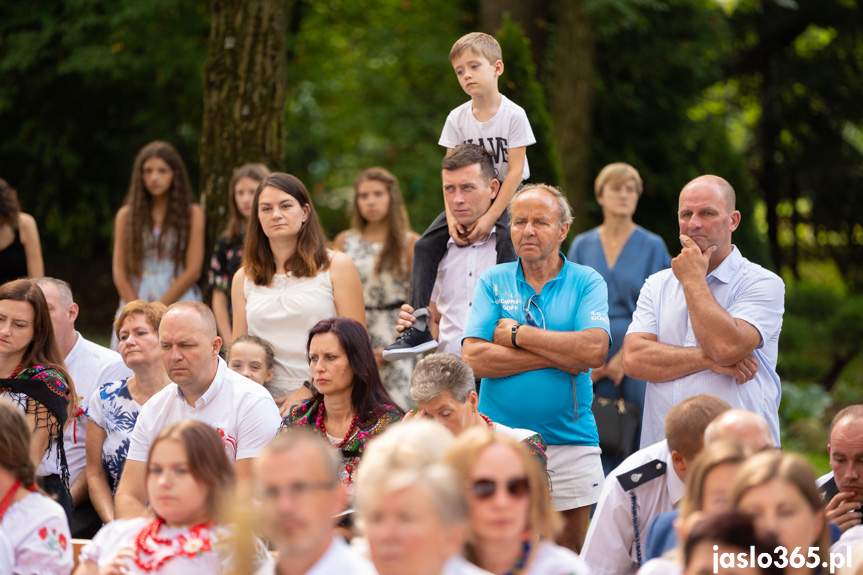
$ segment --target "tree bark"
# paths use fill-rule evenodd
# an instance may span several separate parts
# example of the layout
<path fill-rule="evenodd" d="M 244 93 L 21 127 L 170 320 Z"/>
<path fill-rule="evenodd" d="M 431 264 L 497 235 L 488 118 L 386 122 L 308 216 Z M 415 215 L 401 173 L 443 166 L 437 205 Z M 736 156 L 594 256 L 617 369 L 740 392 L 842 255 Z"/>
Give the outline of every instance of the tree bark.
<path fill-rule="evenodd" d="M 563 0 L 558 5 L 557 34 L 554 56 L 553 77 L 550 86 L 550 106 L 558 149 L 562 162 L 563 181 L 562 186 L 568 197 L 574 213 L 579 216 L 584 213 L 585 202 L 589 195 L 590 185 L 589 163 L 590 157 L 591 124 L 595 47 L 592 25 L 583 0 Z M 577 217 L 574 223 L 577 232 L 581 232 L 586 222 L 585 218 Z"/>
<path fill-rule="evenodd" d="M 211 0 L 211 29 L 207 59 L 204 69 L 204 103 L 200 155 L 202 202 L 207 218 L 207 245 L 209 250 L 226 223 L 230 191 L 228 187 L 234 169 L 246 162 L 263 162 L 272 170 L 283 169 L 284 139 L 283 118 L 287 85 L 286 69 L 288 24 L 291 1 L 277 2 L 266 0 Z"/>
<path fill-rule="evenodd" d="M 541 0 L 480 0 L 479 29 L 484 32 L 495 35 L 502 25 L 504 13 L 509 13 L 511 19 L 522 27 L 530 43 L 532 59 L 537 68 L 537 76 L 541 75 L 543 71 L 548 36 L 547 3 Z M 506 65 L 506 54 L 504 54 L 504 62 Z"/>

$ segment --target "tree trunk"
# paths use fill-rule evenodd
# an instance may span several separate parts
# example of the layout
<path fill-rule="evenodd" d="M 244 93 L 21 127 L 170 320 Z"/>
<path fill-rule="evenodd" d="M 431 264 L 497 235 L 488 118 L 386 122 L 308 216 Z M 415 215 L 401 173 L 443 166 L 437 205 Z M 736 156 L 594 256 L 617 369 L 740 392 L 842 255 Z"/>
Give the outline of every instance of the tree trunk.
<path fill-rule="evenodd" d="M 595 48 L 592 25 L 583 0 L 562 0 L 558 5 L 557 36 L 554 54 L 553 76 L 550 86 L 550 109 L 554 125 L 558 151 L 562 160 L 563 180 L 561 184 L 569 199 L 575 215 L 580 216 L 584 213 L 585 200 L 589 197 L 590 186 L 589 161 Z M 586 223 L 585 218 L 577 217 L 574 224 L 577 233 Z"/>
<path fill-rule="evenodd" d="M 532 59 L 537 68 L 537 77 L 541 75 L 543 71 L 548 36 L 547 3 L 539 0 L 481 0 L 480 4 L 479 25 L 480 30 L 489 34 L 496 34 L 502 25 L 504 13 L 509 13 L 511 19 L 522 27 L 530 43 Z M 504 62 L 506 65 L 506 54 L 504 54 Z"/>
<path fill-rule="evenodd" d="M 225 225 L 228 213 L 229 183 L 234 169 L 246 162 L 263 162 L 272 170 L 283 169 L 284 139 L 283 118 L 286 95 L 287 32 L 291 2 L 276 2 L 265 0 L 210 0 L 212 19 L 207 61 L 204 70 L 204 102 L 200 156 L 202 201 L 207 219 L 207 245 L 209 250 Z"/>

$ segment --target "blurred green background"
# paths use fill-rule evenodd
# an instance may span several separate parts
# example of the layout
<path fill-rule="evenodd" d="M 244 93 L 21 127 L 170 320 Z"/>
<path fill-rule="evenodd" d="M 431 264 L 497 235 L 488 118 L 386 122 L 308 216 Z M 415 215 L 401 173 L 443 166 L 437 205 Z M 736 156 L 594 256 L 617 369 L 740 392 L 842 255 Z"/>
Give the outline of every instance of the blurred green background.
<path fill-rule="evenodd" d="M 465 99 L 446 57 L 454 40 L 477 29 L 496 34 L 503 47 L 505 68 L 500 90 L 526 109 L 539 143 L 528 150 L 533 180 L 562 185 L 577 210 L 573 234 L 600 223 L 591 183 L 603 164 L 627 161 L 640 170 L 646 185 L 635 221 L 664 236 L 673 254 L 677 251 L 676 197 L 687 180 L 702 173 L 720 174 L 734 184 L 744 221 L 734 240 L 748 258 L 779 272 L 787 282 L 787 303 L 778 370 L 786 386 L 782 409 L 787 445 L 803 450 L 822 450 L 826 440 L 824 423 L 837 409 L 863 397 L 863 223 L 863 8 L 858 0 L 565 0 L 550 2 L 500 0 L 297 0 L 289 3 L 284 165 L 269 167 L 294 173 L 308 185 L 331 237 L 348 225 L 347 207 L 353 179 L 364 168 L 380 164 L 398 175 L 415 230 L 422 231 L 442 208 L 438 168 L 444 150 L 436 144 L 447 113 Z M 212 5 L 202 0 L 24 0 L 0 4 L 0 175 L 18 190 L 23 209 L 39 222 L 48 274 L 70 279 L 82 309 L 79 328 L 104 339 L 118 298 L 109 273 L 113 215 L 123 202 L 135 153 L 151 139 L 168 139 L 181 151 L 195 183 L 201 181 L 199 158 L 203 100 L 202 74 L 207 56 Z"/>

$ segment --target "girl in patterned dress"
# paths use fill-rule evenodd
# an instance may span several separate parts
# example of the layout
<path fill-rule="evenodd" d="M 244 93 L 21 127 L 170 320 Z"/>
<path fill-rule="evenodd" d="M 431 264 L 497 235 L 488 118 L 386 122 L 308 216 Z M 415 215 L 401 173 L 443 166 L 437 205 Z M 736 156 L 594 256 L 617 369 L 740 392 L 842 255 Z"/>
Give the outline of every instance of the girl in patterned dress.
<path fill-rule="evenodd" d="M 112 271 L 114 282 L 121 299 L 117 315 L 126 303 L 139 299 L 147 301 L 159 301 L 166 305 L 182 300 L 201 301 L 201 292 L 197 283 L 201 276 L 204 253 L 204 213 L 200 205 L 194 203 L 191 186 L 185 166 L 178 152 L 168 142 L 156 141 L 144 146 L 135 159 L 126 204 L 118 211 L 115 221 L 115 235 Z M 112 348 L 117 349 L 116 339 L 112 338 Z"/>
<path fill-rule="evenodd" d="M 90 500 L 103 522 L 107 523 L 114 520 L 113 495 L 125 465 L 131 434 L 142 406 L 150 398 L 171 382 L 165 370 L 160 350 L 158 329 L 166 308 L 162 303 L 137 300 L 126 305 L 113 325 L 119 341 L 119 351 L 126 365 L 133 371 L 133 375 L 126 379 L 104 383 L 90 401 L 87 411 L 87 476 Z"/>
<path fill-rule="evenodd" d="M 212 291 L 212 309 L 217 323 L 218 333 L 222 340 L 223 349 L 229 348 L 232 342 L 231 293 L 231 280 L 242 264 L 244 243 L 247 223 L 253 207 L 255 193 L 258 186 L 271 171 L 262 163 L 248 163 L 235 170 L 229 186 L 231 197 L 229 205 L 230 217 L 225 229 L 217 241 L 211 258 L 207 281 Z"/>
<path fill-rule="evenodd" d="M 363 171 L 354 182 L 354 194 L 351 213 L 352 225 L 350 229 L 339 234 L 334 241 L 336 247 L 352 259 L 362 280 L 368 330 L 384 386 L 402 409 L 410 409 L 412 403 L 409 393 L 410 376 L 414 365 L 413 359 L 394 362 L 385 361 L 382 356 L 382 349 L 395 340 L 396 334 L 394 330 L 401 305 L 407 301 L 410 274 L 413 258 L 414 245 L 419 236 L 410 229 L 410 223 L 396 177 L 384 168 L 374 167 Z"/>
<path fill-rule="evenodd" d="M 32 434 L 30 450 L 39 486 L 57 499 L 69 516 L 72 511 L 72 502 L 69 490 L 69 476 L 63 441 L 63 430 L 68 418 L 77 411 L 77 398 L 72 381 L 66 370 L 56 342 L 46 299 L 39 285 L 29 279 L 19 279 L 0 285 L 0 378 L 0 394 L 13 402 L 24 414 Z"/>

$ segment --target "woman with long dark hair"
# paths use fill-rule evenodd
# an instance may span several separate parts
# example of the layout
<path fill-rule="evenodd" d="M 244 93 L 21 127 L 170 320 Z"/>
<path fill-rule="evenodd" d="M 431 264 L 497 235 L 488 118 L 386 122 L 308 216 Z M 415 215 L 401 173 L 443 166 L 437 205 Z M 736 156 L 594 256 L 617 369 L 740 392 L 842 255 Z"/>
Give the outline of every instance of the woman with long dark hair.
<path fill-rule="evenodd" d="M 36 221 L 31 215 L 21 212 L 16 191 L 4 179 L 0 178 L 0 284 L 23 277 L 41 277 L 45 274 L 38 228 Z"/>
<path fill-rule="evenodd" d="M 292 408 L 282 424 L 282 429 L 293 427 L 308 427 L 322 434 L 333 446 L 341 451 L 344 465 L 340 477 L 349 487 L 353 485 L 356 470 L 368 441 L 380 434 L 387 426 L 399 420 L 404 414 L 387 392 L 381 381 L 370 340 L 363 324 L 348 318 L 336 317 L 320 321 L 309 331 L 307 347 L 308 360 L 313 374 L 313 391 L 310 399 Z"/>
<path fill-rule="evenodd" d="M 307 190 L 300 180 L 288 173 L 272 173 L 260 184 L 256 192 L 245 244 L 243 266 L 234 277 L 232 285 L 232 298 L 234 317 L 233 338 L 248 334 L 260 337 L 273 346 L 276 360 L 274 379 L 265 386 L 281 405 L 283 416 L 290 407 L 308 398 L 309 393 L 303 386 L 311 374 L 302 343 L 309 329 L 322 319 L 335 316 L 350 317 L 365 325 L 362 285 L 354 265 L 345 254 L 328 250 L 326 237 Z"/>
<path fill-rule="evenodd" d="M 403 410 L 413 406 L 408 389 L 414 361 L 410 359 L 394 362 L 385 361 L 382 356 L 383 348 L 395 340 L 393 326 L 397 323 L 400 306 L 407 300 L 414 245 L 419 236 L 410 229 L 410 223 L 397 178 L 385 168 L 373 167 L 362 172 L 354 181 L 354 194 L 351 213 L 351 228 L 339 234 L 334 241 L 335 246 L 349 256 L 357 267 L 363 286 L 367 325 L 384 385 Z"/>
<path fill-rule="evenodd" d="M 0 377 L 0 394 L 11 400 L 24 414 L 32 434 L 30 451 L 39 484 L 47 492 L 55 496 L 69 516 L 72 512 L 72 502 L 69 490 L 69 476 L 63 441 L 63 431 L 68 418 L 77 412 L 77 399 L 73 383 L 66 370 L 56 342 L 46 299 L 39 285 L 28 279 L 19 279 L 0 285 Z"/>

